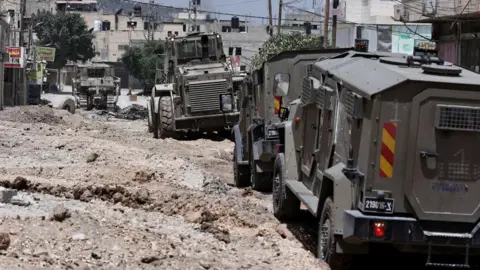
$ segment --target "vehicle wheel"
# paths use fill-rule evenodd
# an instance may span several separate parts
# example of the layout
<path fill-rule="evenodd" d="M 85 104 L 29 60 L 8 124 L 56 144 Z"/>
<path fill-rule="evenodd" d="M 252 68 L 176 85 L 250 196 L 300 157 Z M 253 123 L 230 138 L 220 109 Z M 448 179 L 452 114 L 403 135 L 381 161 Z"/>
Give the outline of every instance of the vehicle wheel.
<path fill-rule="evenodd" d="M 157 127 L 159 137 L 162 138 L 172 137 L 175 135 L 174 132 L 174 118 L 172 101 L 170 96 L 164 96 L 160 98 L 160 104 L 159 117 L 158 115 L 159 121 Z"/>
<path fill-rule="evenodd" d="M 148 132 L 151 133 L 152 133 L 154 128 L 153 127 L 153 113 L 151 103 L 151 101 L 147 102 L 147 112 L 148 128 Z"/>
<path fill-rule="evenodd" d="M 93 97 L 87 96 L 87 103 L 86 110 L 92 110 L 94 107 L 93 101 Z"/>
<path fill-rule="evenodd" d="M 248 168 L 245 167 L 247 166 L 239 166 L 237 162 L 236 151 L 236 145 L 234 146 L 233 157 L 233 165 L 234 179 L 234 183 L 235 187 L 239 188 L 243 188 L 249 186 L 250 176 L 248 173 Z"/>
<path fill-rule="evenodd" d="M 252 189 L 257 191 L 266 192 L 270 192 L 272 188 L 272 173 L 269 172 L 265 173 L 258 173 L 256 170 L 256 162 L 253 158 L 253 153 L 251 153 L 250 164 L 250 180 Z"/>
<path fill-rule="evenodd" d="M 72 99 L 67 99 L 62 103 L 62 107 L 60 107 L 64 110 L 66 110 L 72 114 L 76 113 L 75 112 L 75 101 Z"/>
<path fill-rule="evenodd" d="M 274 166 L 273 177 L 273 184 L 272 188 L 273 194 L 273 209 L 275 217 L 281 220 L 287 220 L 291 219 L 295 217 L 299 214 L 300 210 L 300 202 L 298 198 L 292 193 L 292 191 L 285 186 L 286 177 L 286 173 L 285 158 L 283 153 L 279 153 L 276 157 Z"/>
<path fill-rule="evenodd" d="M 325 262 L 329 265 L 332 270 L 338 270 L 342 269 L 347 270 L 352 266 L 351 256 L 346 254 L 336 254 L 336 241 L 334 231 L 334 208 L 333 201 L 330 196 L 325 201 L 320 218 L 318 229 L 318 246 L 317 250 L 319 259 Z"/>

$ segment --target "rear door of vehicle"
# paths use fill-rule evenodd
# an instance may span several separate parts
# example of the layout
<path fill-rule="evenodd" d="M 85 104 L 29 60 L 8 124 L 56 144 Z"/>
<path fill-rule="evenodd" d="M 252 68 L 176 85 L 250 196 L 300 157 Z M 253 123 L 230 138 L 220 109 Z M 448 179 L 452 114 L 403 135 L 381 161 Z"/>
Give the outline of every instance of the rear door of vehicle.
<path fill-rule="evenodd" d="M 480 217 L 479 207 L 480 201 L 480 97 L 478 93 L 458 90 L 428 89 L 413 98 L 410 125 L 405 185 L 405 192 L 419 219 L 424 220 L 454 221 L 463 222 L 476 222 Z"/>

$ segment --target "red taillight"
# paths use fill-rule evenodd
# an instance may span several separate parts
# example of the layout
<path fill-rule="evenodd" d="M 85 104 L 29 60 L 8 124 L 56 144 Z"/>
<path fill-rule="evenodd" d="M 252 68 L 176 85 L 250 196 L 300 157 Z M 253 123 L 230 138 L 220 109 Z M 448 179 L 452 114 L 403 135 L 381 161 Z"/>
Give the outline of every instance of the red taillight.
<path fill-rule="evenodd" d="M 372 232 L 373 236 L 380 238 L 384 237 L 385 235 L 386 226 L 385 225 L 383 222 L 374 222 L 373 224 L 373 228 Z"/>

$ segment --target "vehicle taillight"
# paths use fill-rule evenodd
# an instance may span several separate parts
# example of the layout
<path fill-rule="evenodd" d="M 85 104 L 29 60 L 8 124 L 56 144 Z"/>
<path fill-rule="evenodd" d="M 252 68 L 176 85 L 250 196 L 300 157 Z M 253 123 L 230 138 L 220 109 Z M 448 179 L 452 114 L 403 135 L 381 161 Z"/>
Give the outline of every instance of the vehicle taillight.
<path fill-rule="evenodd" d="M 384 237 L 385 235 L 386 228 L 385 223 L 381 222 L 374 222 L 373 224 L 373 228 L 372 232 L 373 236 L 380 238 Z"/>

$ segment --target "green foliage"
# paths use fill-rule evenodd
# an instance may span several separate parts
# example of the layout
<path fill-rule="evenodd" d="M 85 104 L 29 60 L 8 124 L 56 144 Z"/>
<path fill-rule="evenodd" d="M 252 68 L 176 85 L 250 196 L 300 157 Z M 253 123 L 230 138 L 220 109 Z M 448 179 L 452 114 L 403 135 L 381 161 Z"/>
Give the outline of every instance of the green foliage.
<path fill-rule="evenodd" d="M 140 46 L 135 46 L 129 47 L 122 57 L 121 61 L 132 76 L 133 76 L 139 80 L 147 87 L 152 87 L 155 83 L 155 76 L 157 64 L 158 65 L 163 68 L 162 58 L 157 55 L 163 52 L 163 43 L 160 41 L 149 41 Z"/>
<path fill-rule="evenodd" d="M 33 30 L 36 34 L 39 40 L 37 45 L 56 48 L 55 62 L 52 64 L 56 68 L 64 67 L 68 60 L 76 62 L 80 61 L 84 62 L 95 57 L 95 51 L 93 45 L 94 35 L 90 32 L 86 23 L 81 14 L 59 12 L 54 14 L 48 11 L 40 11 L 36 14 L 33 14 Z"/>
<path fill-rule="evenodd" d="M 323 44 L 320 44 L 320 37 L 311 35 L 308 36 L 299 32 L 294 32 L 290 33 L 284 33 L 278 34 L 269 38 L 262 46 L 259 53 L 254 56 L 251 63 L 254 69 L 259 67 L 266 61 L 273 56 L 287 50 L 295 50 L 308 49 L 321 48 Z"/>

